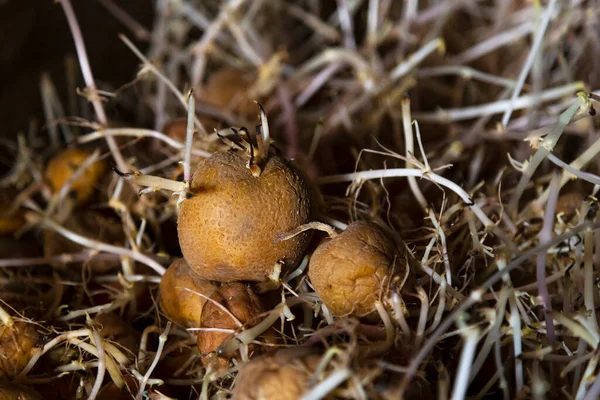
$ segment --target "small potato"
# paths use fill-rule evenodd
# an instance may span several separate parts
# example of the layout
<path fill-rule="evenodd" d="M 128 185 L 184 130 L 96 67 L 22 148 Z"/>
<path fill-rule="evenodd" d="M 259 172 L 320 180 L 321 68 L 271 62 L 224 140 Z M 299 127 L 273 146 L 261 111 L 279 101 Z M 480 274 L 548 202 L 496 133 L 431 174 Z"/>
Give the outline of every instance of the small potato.
<path fill-rule="evenodd" d="M 309 380 L 320 360 L 320 356 L 314 353 L 313 349 L 302 347 L 298 347 L 279 351 L 273 354 L 261 356 L 252 360 L 241 369 L 236 378 L 236 382 L 232 394 L 232 400 L 293 400 L 298 399 L 306 392 Z"/>
<path fill-rule="evenodd" d="M 191 268 L 206 279 L 223 282 L 242 281 L 266 281 L 277 262 L 283 261 L 285 266 L 297 264 L 302 257 L 311 237 L 310 232 L 305 232 L 285 241 L 275 242 L 277 234 L 290 231 L 311 220 L 314 204 L 310 188 L 301 174 L 282 158 L 275 156 L 268 157 L 259 177 L 255 176 L 246 165 L 247 160 L 235 152 L 220 152 L 200 162 L 192 178 L 190 186 L 191 197 L 182 202 L 178 220 L 179 241 L 183 255 Z"/>
<path fill-rule="evenodd" d="M 249 90 L 253 82 L 248 75 L 238 69 L 229 67 L 225 67 L 214 72 L 209 76 L 206 85 L 195 95 L 198 99 L 214 106 L 220 109 L 228 109 L 238 114 L 245 116 L 250 116 L 256 113 L 256 106 L 254 102 L 255 98 L 250 98 Z"/>
<path fill-rule="evenodd" d="M 22 321 L 15 321 L 12 327 L 2 324 L 0 326 L 0 379 L 12 379 L 21 372 L 36 351 L 40 342 L 40 336 L 35 325 Z"/>
<path fill-rule="evenodd" d="M 394 241 L 376 224 L 367 222 L 354 222 L 342 233 L 320 245 L 313 254 L 310 260 L 308 275 L 316 292 L 332 314 L 336 316 L 353 315 L 361 317 L 369 315 L 375 311 L 375 303 L 378 299 L 383 283 L 390 278 L 392 273 L 404 276 L 406 266 L 401 264 Z"/>
<path fill-rule="evenodd" d="M 0 380 L 0 400 L 42 400 L 42 398 L 36 391 L 29 387 L 15 383 L 6 381 Z"/>
<path fill-rule="evenodd" d="M 190 290 L 210 297 L 218 288 L 211 282 L 203 278 L 190 269 L 190 268 L 184 259 L 178 259 L 172 263 L 163 277 L 159 286 L 159 302 L 162 312 L 172 321 L 186 327 L 199 327 L 201 319 L 202 312 L 206 302 L 206 298 L 189 291 Z"/>
<path fill-rule="evenodd" d="M 63 186 L 86 160 L 93 154 L 84 150 L 74 148 L 70 148 L 62 151 L 53 157 L 49 162 L 46 168 L 45 175 L 50 185 L 53 192 L 58 192 Z M 92 197 L 95 187 L 103 177 L 107 170 L 107 166 L 104 162 L 96 161 L 85 170 L 72 184 L 70 188 L 72 199 L 79 205 L 87 203 Z"/>
<path fill-rule="evenodd" d="M 247 285 L 240 283 L 230 283 L 222 286 L 211 296 L 211 300 L 220 304 L 236 317 L 239 322 L 245 325 L 249 323 L 265 310 L 260 300 Z M 205 366 L 216 363 L 220 370 L 226 370 L 228 366 L 229 360 L 224 357 L 217 357 L 215 353 L 217 349 L 225 340 L 229 338 L 232 334 L 224 332 L 206 331 L 199 331 L 197 344 L 200 354 L 207 355 L 202 359 Z M 216 328 L 234 330 L 240 329 L 230 315 L 211 301 L 205 303 L 200 322 L 200 328 Z"/>

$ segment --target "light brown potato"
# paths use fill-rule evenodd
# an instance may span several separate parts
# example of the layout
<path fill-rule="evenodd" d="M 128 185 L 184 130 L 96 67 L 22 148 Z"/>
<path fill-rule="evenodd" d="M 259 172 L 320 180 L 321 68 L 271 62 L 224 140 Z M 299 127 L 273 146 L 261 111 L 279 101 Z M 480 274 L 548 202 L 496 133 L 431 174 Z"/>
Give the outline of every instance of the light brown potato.
<path fill-rule="evenodd" d="M 236 378 L 236 382 L 232 394 L 232 400 L 296 400 L 308 389 L 308 383 L 320 360 L 320 356 L 314 353 L 312 349 L 304 347 L 298 347 L 289 349 L 281 350 L 273 354 L 266 355 L 253 359 L 241 369 Z"/>
<path fill-rule="evenodd" d="M 36 391 L 29 387 L 15 383 L 11 382 L 5 381 L 0 380 L 0 400 L 42 400 L 42 398 Z"/>
<path fill-rule="evenodd" d="M 247 327 L 251 326 L 254 319 L 265 310 L 260 300 L 247 285 L 240 283 L 231 283 L 224 285 L 220 288 L 211 296 L 211 300 L 220 304 L 236 317 L 239 322 Z M 224 357 L 217 357 L 216 352 L 217 348 L 227 339 L 233 335 L 225 332 L 205 331 L 198 331 L 198 349 L 200 354 L 204 355 L 203 362 L 207 367 L 211 364 L 216 368 L 222 370 L 226 370 L 229 363 L 229 359 Z M 212 302 L 206 302 L 201 319 L 200 328 L 214 328 L 229 329 L 234 331 L 239 329 L 239 327 L 229 314 Z"/>
<path fill-rule="evenodd" d="M 202 294 L 209 297 L 217 290 L 216 286 L 208 280 L 204 279 L 193 271 L 183 259 L 178 259 L 172 263 L 163 277 L 159 286 L 159 302 L 161 310 L 171 321 L 186 327 L 199 327 L 203 308 L 206 302 L 206 298 L 191 292 L 189 290 Z"/>
<path fill-rule="evenodd" d="M 47 164 L 45 175 L 54 193 L 58 192 L 77 170 L 93 153 L 81 149 L 71 148 L 62 151 L 53 157 Z M 91 200 L 95 187 L 103 177 L 107 170 L 107 166 L 104 162 L 96 161 L 83 172 L 72 184 L 70 188 L 70 195 L 76 204 L 83 204 Z"/>
<path fill-rule="evenodd" d="M 320 245 L 313 254 L 310 260 L 308 275 L 316 292 L 332 314 L 336 316 L 353 315 L 361 317 L 375 312 L 375 303 L 378 299 L 383 283 L 391 278 L 392 273 L 403 276 L 406 268 L 398 257 L 398 253 L 394 242 L 380 227 L 373 223 L 359 221 L 350 224 L 344 232 Z"/>
<path fill-rule="evenodd" d="M 277 262 L 281 260 L 287 265 L 294 265 L 301 259 L 311 237 L 311 233 L 305 232 L 285 241 L 275 243 L 276 235 L 283 232 L 288 232 L 310 221 L 314 202 L 309 187 L 302 176 L 282 158 L 275 156 L 268 158 L 260 176 L 254 176 L 246 165 L 246 159 L 234 152 L 220 152 L 200 162 L 192 178 L 190 188 L 192 197 L 182 202 L 178 220 L 179 241 L 184 257 L 192 269 L 207 279 L 223 282 L 242 281 L 265 281 Z"/>
<path fill-rule="evenodd" d="M 227 109 L 244 116 L 258 115 L 256 105 L 253 98 L 250 98 L 249 90 L 252 84 L 251 76 L 238 69 L 230 67 L 224 67 L 209 75 L 206 85 L 200 90 L 196 92 L 196 97 L 200 100 L 215 106 L 220 109 Z"/>
<path fill-rule="evenodd" d="M 35 325 L 22 321 L 15 321 L 12 327 L 0 323 L 0 379 L 12 379 L 21 372 L 21 371 L 28 363 L 32 356 L 37 350 L 41 338 Z"/>

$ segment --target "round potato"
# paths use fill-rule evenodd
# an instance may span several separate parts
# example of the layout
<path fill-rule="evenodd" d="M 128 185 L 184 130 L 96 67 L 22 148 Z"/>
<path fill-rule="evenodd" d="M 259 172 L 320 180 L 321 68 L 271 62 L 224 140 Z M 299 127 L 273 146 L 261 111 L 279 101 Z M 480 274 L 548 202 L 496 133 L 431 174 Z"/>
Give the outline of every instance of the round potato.
<path fill-rule="evenodd" d="M 93 153 L 81 149 L 71 148 L 62 151 L 56 155 L 49 161 L 45 173 L 46 177 L 54 193 L 60 191 L 63 186 L 73 175 L 78 169 Z M 83 204 L 91 200 L 95 187 L 103 177 L 107 170 L 106 163 L 97 161 L 92 164 L 77 178 L 73 182 L 70 188 L 70 197 L 74 200 L 76 204 Z"/>
<path fill-rule="evenodd" d="M 3 324 L 0 325 L 0 379 L 12 379 L 19 374 L 26 365 L 37 350 L 41 338 L 35 325 L 24 321 L 16 320 L 12 326 L 8 326 Z"/>
<path fill-rule="evenodd" d="M 265 355 L 252 360 L 241 369 L 236 378 L 236 383 L 233 389 L 232 400 L 293 400 L 298 399 L 306 392 L 310 378 L 319 362 L 320 358 L 312 349 L 305 347 L 299 347 L 281 350 L 273 354 Z"/>
<path fill-rule="evenodd" d="M 163 277 L 159 286 L 159 302 L 162 312 L 172 321 L 186 327 L 199 327 L 203 308 L 206 302 L 206 298 L 193 292 L 201 293 L 205 296 L 210 297 L 217 289 L 215 285 L 192 271 L 184 259 L 178 259 L 172 263 Z"/>
<path fill-rule="evenodd" d="M 337 316 L 352 315 L 361 317 L 373 313 L 383 285 L 394 273 L 403 276 L 406 268 L 398 257 L 397 249 L 393 240 L 377 225 L 373 223 L 359 221 L 349 225 L 345 231 L 320 245 L 313 254 L 310 261 L 308 274 L 316 292 L 332 314 Z"/>
<path fill-rule="evenodd" d="M 192 196 L 182 202 L 178 220 L 179 242 L 185 259 L 193 270 L 207 279 L 223 282 L 242 281 L 265 281 L 277 262 L 283 261 L 285 266 L 294 265 L 301 259 L 311 237 L 310 232 L 305 232 L 285 241 L 275 242 L 277 234 L 290 231 L 311 220 L 313 203 L 309 187 L 302 176 L 282 158 L 274 156 L 268 158 L 259 176 L 253 175 L 242 156 L 234 152 L 220 152 L 201 162 L 192 177 L 190 188 Z"/>

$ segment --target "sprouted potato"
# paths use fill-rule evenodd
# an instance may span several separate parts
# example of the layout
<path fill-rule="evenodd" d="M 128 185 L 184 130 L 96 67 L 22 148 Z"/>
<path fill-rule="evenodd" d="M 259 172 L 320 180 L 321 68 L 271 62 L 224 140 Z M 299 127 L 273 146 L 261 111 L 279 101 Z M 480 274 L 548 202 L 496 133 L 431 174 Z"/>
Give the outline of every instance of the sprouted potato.
<path fill-rule="evenodd" d="M 211 296 L 210 301 L 205 304 L 200 323 L 201 329 L 198 333 L 198 349 L 203 356 L 203 363 L 207 366 L 212 364 L 214 368 L 223 370 L 227 368 L 230 360 L 226 357 L 217 356 L 216 352 L 221 344 L 243 325 L 250 323 L 263 312 L 264 308 L 260 300 L 247 285 L 240 283 L 230 283 L 222 286 Z"/>
<path fill-rule="evenodd" d="M 188 327 L 199 327 L 203 308 L 206 303 L 206 298 L 210 297 L 217 289 L 215 285 L 192 271 L 184 259 L 178 259 L 171 264 L 166 273 L 162 278 L 159 287 L 159 299 L 161 311 L 171 320 L 176 323 Z"/>
<path fill-rule="evenodd" d="M 237 376 L 232 395 L 232 400 L 291 400 L 298 399 L 307 390 L 309 381 L 320 360 L 320 356 L 316 354 L 314 350 L 306 347 L 297 347 L 297 348 L 281 350 L 273 354 L 264 355 L 254 359 L 242 367 Z"/>
<path fill-rule="evenodd" d="M 33 355 L 37 350 L 41 338 L 35 325 L 24 321 L 16 320 L 12 326 L 1 323 L 0 328 L 0 379 L 13 379 L 27 364 Z"/>
<path fill-rule="evenodd" d="M 369 315 L 375 311 L 375 303 L 382 292 L 383 285 L 390 280 L 392 274 L 405 275 L 406 267 L 401 264 L 403 260 L 398 257 L 398 252 L 394 242 L 380 227 L 373 223 L 359 221 L 350 224 L 345 231 L 322 244 L 316 249 L 311 258 L 309 266 L 309 277 L 316 292 L 332 314 L 338 316 L 350 315 L 361 316 Z"/>
<path fill-rule="evenodd" d="M 301 174 L 282 158 L 274 155 L 265 159 L 260 172 L 256 173 L 253 164 L 249 167 L 247 159 L 235 151 L 217 153 L 201 162 L 193 175 L 190 186 L 191 197 L 183 201 L 178 219 L 179 240 L 184 257 L 192 269 L 207 279 L 224 282 L 245 280 L 252 281 L 265 281 L 271 273 L 275 264 L 282 260 L 285 265 L 295 265 L 301 260 L 311 236 L 307 231 L 287 241 L 275 243 L 276 234 L 294 229 L 310 220 L 313 206 L 309 188 Z"/>
<path fill-rule="evenodd" d="M 93 154 L 84 150 L 75 148 L 71 148 L 62 151 L 53 157 L 48 163 L 45 174 L 53 192 L 59 192 L 62 188 L 78 169 Z M 108 168 L 102 161 L 96 161 L 87 168 L 72 182 L 69 195 L 74 200 L 76 204 L 83 204 L 91 200 L 95 187 L 103 177 Z"/>

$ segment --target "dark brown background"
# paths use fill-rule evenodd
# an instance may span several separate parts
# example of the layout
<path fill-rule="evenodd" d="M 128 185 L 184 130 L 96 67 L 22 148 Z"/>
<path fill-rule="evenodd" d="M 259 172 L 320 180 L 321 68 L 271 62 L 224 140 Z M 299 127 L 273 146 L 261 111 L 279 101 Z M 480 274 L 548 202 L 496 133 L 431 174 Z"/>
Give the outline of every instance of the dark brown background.
<path fill-rule="evenodd" d="M 61 5 L 53 0 L 0 0 L 0 136 L 6 138 L 14 137 L 19 131 L 27 132 L 30 117 L 36 117 L 40 125 L 44 124 L 39 88 L 39 80 L 42 72 L 49 72 L 53 81 L 58 88 L 66 109 L 65 81 L 65 54 L 75 54 L 73 42 Z M 118 38 L 118 33 L 125 33 L 133 40 L 133 34 L 110 14 L 106 9 L 95 0 L 71 0 L 81 27 L 95 78 L 100 84 L 104 82 L 115 88 L 134 78 L 138 61 L 134 56 Z M 118 4 L 146 28 L 151 29 L 154 5 L 153 0 L 113 0 Z M 144 43 L 135 42 L 143 49 Z M 79 87 L 84 86 L 79 76 Z"/>

